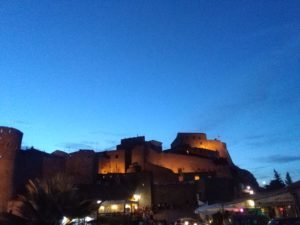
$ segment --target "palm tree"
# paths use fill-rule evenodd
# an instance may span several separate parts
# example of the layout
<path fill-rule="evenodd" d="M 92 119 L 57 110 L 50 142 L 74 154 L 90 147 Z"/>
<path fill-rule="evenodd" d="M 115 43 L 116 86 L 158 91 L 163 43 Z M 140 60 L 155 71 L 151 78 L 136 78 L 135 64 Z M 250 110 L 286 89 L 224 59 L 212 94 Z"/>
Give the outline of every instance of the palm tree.
<path fill-rule="evenodd" d="M 42 181 L 37 179 L 33 181 L 31 179 L 26 186 L 26 194 L 19 196 L 20 205 L 17 209 L 17 214 L 26 221 L 26 224 L 31 225 L 57 225 L 61 224 L 64 218 L 69 218 L 63 222 L 67 223 L 76 218 L 82 218 L 96 211 L 97 205 L 94 201 L 86 199 L 84 197 L 77 187 L 73 183 L 71 178 L 60 174 L 48 180 Z"/>

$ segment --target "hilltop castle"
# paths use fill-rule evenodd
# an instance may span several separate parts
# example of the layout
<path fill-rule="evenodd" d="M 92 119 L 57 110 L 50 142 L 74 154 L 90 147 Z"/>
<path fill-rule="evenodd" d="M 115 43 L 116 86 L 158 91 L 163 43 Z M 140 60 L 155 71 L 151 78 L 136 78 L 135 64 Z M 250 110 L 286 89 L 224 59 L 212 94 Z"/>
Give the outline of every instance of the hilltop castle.
<path fill-rule="evenodd" d="M 208 140 L 205 133 L 178 133 L 169 150 L 162 150 L 162 143 L 154 140 L 146 141 L 144 136 L 122 139 L 120 144 L 116 146 L 116 150 L 97 152 L 90 150 L 80 150 L 70 153 L 56 151 L 50 154 L 34 149 L 21 150 L 22 132 L 16 129 L 8 127 L 0 127 L 0 211 L 7 211 L 8 204 L 17 194 L 23 192 L 25 183 L 30 179 L 36 178 L 47 179 L 59 173 L 64 173 L 75 178 L 76 183 L 84 189 L 90 197 L 97 199 L 129 199 L 135 192 L 143 196 L 139 202 L 141 206 L 159 206 L 163 205 L 175 207 L 188 206 L 193 207 L 200 201 L 206 202 L 227 201 L 239 194 L 240 185 L 252 185 L 253 189 L 258 186 L 252 174 L 235 166 L 225 144 L 219 140 Z"/>

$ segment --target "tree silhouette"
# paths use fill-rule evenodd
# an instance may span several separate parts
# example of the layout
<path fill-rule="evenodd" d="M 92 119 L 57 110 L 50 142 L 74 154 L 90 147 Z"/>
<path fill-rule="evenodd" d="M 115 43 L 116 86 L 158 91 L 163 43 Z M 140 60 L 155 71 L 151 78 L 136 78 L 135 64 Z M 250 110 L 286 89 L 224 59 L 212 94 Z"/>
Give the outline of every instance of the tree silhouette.
<path fill-rule="evenodd" d="M 285 184 L 288 186 L 290 186 L 293 182 L 291 177 L 288 171 L 286 174 Z"/>
<path fill-rule="evenodd" d="M 72 219 L 81 218 L 89 215 L 97 210 L 97 205 L 94 201 L 85 199 L 81 193 L 71 180 L 70 178 L 64 175 L 57 175 L 51 179 L 43 181 L 37 179 L 33 181 L 31 179 L 26 186 L 26 194 L 19 196 L 20 205 L 15 210 L 20 217 L 29 225 L 57 225 L 61 224 L 64 217 L 70 219 L 66 222 L 71 222 Z"/>
<path fill-rule="evenodd" d="M 285 187 L 285 185 L 282 179 L 281 178 L 280 174 L 274 169 L 274 179 L 270 181 L 269 185 L 266 185 L 266 190 L 271 191 L 281 189 L 281 188 Z"/>

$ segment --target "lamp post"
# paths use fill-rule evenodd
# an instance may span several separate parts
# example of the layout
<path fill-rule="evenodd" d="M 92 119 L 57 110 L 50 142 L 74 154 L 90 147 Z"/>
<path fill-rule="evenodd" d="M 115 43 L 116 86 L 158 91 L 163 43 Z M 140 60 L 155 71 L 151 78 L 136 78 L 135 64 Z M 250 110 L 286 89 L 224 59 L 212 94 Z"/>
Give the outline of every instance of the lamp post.
<path fill-rule="evenodd" d="M 99 212 L 99 208 L 102 202 L 101 200 L 97 200 L 96 204 L 97 203 L 96 219 L 97 223 L 98 223 Z"/>
<path fill-rule="evenodd" d="M 139 208 L 139 202 L 141 198 L 141 195 L 139 194 L 135 194 L 133 195 L 133 199 L 136 203 L 137 201 L 137 205 Z"/>

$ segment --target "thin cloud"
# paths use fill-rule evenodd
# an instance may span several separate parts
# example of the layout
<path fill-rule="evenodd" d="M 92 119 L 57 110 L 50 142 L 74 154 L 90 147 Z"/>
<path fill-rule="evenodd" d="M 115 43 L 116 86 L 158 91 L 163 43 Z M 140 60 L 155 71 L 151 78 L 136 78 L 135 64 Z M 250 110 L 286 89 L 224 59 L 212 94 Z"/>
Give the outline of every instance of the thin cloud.
<path fill-rule="evenodd" d="M 256 109 L 259 108 L 258 105 L 260 105 L 264 104 L 267 98 L 265 94 L 263 92 L 262 94 L 254 96 L 255 97 L 247 97 L 238 101 L 236 101 L 218 106 L 217 108 L 213 107 L 211 110 L 212 113 L 204 113 L 206 114 L 200 116 L 200 118 L 205 118 L 202 123 L 201 126 L 202 129 L 209 130 L 214 129 L 219 126 L 226 123 L 231 122 L 240 115 L 244 112 L 252 109 Z M 214 118 L 210 115 L 214 114 Z M 213 113 L 214 112 L 218 112 L 217 114 Z"/>
<path fill-rule="evenodd" d="M 77 142 L 65 142 L 67 143 L 62 143 L 58 145 L 60 147 L 64 149 L 66 149 L 70 151 L 71 150 L 86 149 L 94 149 L 94 147 L 92 145 L 86 144 L 83 142 L 75 143 Z"/>
<path fill-rule="evenodd" d="M 259 171 L 263 169 L 269 168 L 269 166 L 258 166 L 260 167 L 250 168 L 251 171 Z"/>
<path fill-rule="evenodd" d="M 291 129 L 287 132 L 282 132 L 266 134 L 258 135 L 254 136 L 250 136 L 243 138 L 243 142 L 250 147 L 261 147 L 273 145 L 276 145 L 288 142 L 290 143 L 298 141 L 299 137 L 294 135 L 293 134 L 294 129 Z M 289 133 L 293 135 L 289 135 Z"/>
<path fill-rule="evenodd" d="M 99 143 L 94 141 L 84 141 L 80 143 L 90 146 L 95 146 L 99 145 Z"/>
<path fill-rule="evenodd" d="M 14 120 L 12 121 L 14 124 L 25 125 L 32 125 L 28 122 L 23 120 Z"/>
<path fill-rule="evenodd" d="M 106 143 L 114 145 L 117 145 L 119 143 L 115 140 L 106 139 L 105 142 Z"/>
<path fill-rule="evenodd" d="M 268 163 L 288 163 L 298 161 L 300 161 L 300 156 L 281 155 L 270 155 L 272 156 L 258 158 L 259 161 L 262 161 Z"/>
<path fill-rule="evenodd" d="M 111 149 L 115 149 L 118 142 L 114 140 L 110 139 L 108 139 L 104 140 L 104 143 L 100 144 L 99 142 L 91 141 L 72 142 L 67 142 L 61 143 L 57 145 L 58 147 L 63 149 L 69 152 L 72 151 L 76 151 L 80 149 L 88 149 L 98 151 L 106 150 Z"/>
<path fill-rule="evenodd" d="M 113 132 L 99 131 L 92 131 L 89 133 L 94 134 L 98 134 L 106 136 L 110 136 L 121 137 L 127 136 L 127 134 L 123 133 Z"/>
<path fill-rule="evenodd" d="M 272 176 L 270 173 L 270 176 L 266 175 L 257 175 L 255 176 L 257 180 L 263 180 L 272 178 L 273 173 Z"/>

